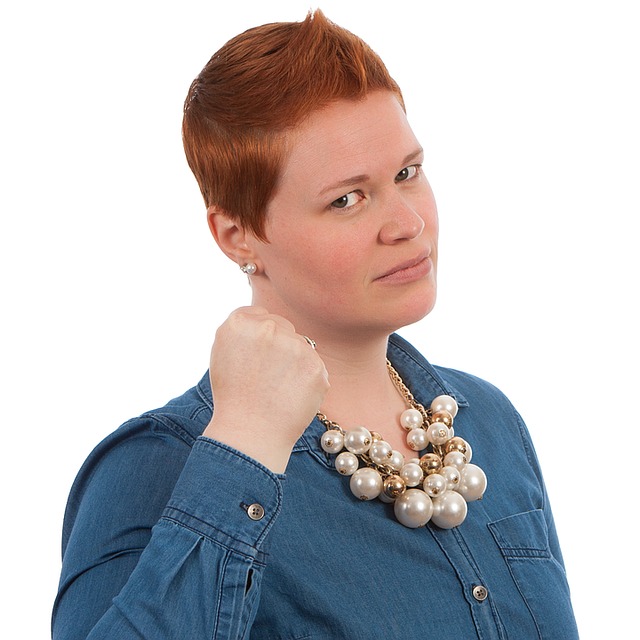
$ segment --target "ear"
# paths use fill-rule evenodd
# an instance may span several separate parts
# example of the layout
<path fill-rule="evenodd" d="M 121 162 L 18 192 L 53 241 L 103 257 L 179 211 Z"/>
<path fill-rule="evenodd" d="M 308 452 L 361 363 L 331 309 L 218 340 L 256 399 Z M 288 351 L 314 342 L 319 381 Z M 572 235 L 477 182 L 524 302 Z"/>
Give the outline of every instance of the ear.
<path fill-rule="evenodd" d="M 225 211 L 214 205 L 208 208 L 207 213 L 208 224 L 211 232 L 216 242 L 225 255 L 237 264 L 242 265 L 248 262 L 255 262 L 256 257 L 252 247 L 250 240 L 253 236 L 243 228 L 239 222 L 228 215 Z"/>

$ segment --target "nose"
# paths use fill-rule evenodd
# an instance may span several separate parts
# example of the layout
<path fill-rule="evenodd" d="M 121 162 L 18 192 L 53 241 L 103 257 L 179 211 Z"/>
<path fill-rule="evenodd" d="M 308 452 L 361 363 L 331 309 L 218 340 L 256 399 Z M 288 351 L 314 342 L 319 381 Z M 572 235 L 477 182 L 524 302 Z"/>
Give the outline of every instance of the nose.
<path fill-rule="evenodd" d="M 379 236 L 382 243 L 387 244 L 394 244 L 401 241 L 413 239 L 419 236 L 423 232 L 425 225 L 425 220 L 409 202 L 397 193 L 396 197 L 385 206 L 386 218 L 380 230 Z"/>

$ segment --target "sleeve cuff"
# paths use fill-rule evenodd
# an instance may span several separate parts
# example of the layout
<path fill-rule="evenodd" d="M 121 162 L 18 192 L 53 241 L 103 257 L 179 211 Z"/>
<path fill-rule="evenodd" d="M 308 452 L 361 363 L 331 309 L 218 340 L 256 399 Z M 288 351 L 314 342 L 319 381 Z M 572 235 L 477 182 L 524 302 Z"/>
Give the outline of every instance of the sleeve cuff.
<path fill-rule="evenodd" d="M 164 511 L 163 518 L 172 520 L 223 544 L 252 555 L 261 548 L 270 528 L 280 512 L 282 501 L 282 489 L 281 476 L 277 475 L 255 460 L 220 442 L 201 436 L 196 441 Z"/>

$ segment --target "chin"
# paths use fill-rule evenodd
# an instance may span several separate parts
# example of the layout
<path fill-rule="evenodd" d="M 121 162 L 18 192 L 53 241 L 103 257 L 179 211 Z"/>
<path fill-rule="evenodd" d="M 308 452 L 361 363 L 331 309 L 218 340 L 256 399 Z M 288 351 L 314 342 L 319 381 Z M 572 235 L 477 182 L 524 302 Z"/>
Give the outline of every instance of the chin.
<path fill-rule="evenodd" d="M 390 323 L 391 329 L 390 333 L 399 329 L 416 323 L 423 319 L 432 311 L 435 306 L 436 298 L 436 293 L 434 289 L 420 296 L 416 296 L 408 302 L 404 307 L 400 308 L 396 307 L 396 312 Z"/>

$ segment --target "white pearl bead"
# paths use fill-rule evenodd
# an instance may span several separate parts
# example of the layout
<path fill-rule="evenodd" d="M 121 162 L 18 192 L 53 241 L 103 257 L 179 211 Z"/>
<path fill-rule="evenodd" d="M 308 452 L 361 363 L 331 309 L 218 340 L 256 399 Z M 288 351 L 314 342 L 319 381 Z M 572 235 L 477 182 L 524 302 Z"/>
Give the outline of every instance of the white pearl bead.
<path fill-rule="evenodd" d="M 365 453 L 368 451 L 372 443 L 372 436 L 368 429 L 362 426 L 359 426 L 347 431 L 344 438 L 344 445 L 348 451 L 358 455 Z"/>
<path fill-rule="evenodd" d="M 325 452 L 334 454 L 340 452 L 344 445 L 344 438 L 341 432 L 335 429 L 325 431 L 321 438 L 321 447 Z"/>
<path fill-rule="evenodd" d="M 403 428 L 408 430 L 416 428 L 421 427 L 423 423 L 423 417 L 421 413 L 416 409 L 411 408 L 406 410 L 401 414 L 400 418 L 400 422 Z"/>
<path fill-rule="evenodd" d="M 429 442 L 427 435 L 427 432 L 423 429 L 417 428 L 409 431 L 407 434 L 406 440 L 408 447 L 415 451 L 420 451 L 424 449 L 428 446 Z"/>
<path fill-rule="evenodd" d="M 399 522 L 405 526 L 411 528 L 415 528 L 423 526 L 428 522 L 431 517 L 433 510 L 432 500 L 422 491 L 418 489 L 409 489 L 396 499 L 394 506 L 394 513 Z"/>
<path fill-rule="evenodd" d="M 368 467 L 359 468 L 351 477 L 350 482 L 350 487 L 353 494 L 361 500 L 366 501 L 371 500 L 379 496 L 383 487 L 383 483 L 382 478 L 379 473 L 375 469 Z"/>
<path fill-rule="evenodd" d="M 454 419 L 458 410 L 458 405 L 454 398 L 448 395 L 441 395 L 434 398 L 430 406 L 432 412 L 436 413 L 435 412 L 444 410 L 449 412 Z"/>
<path fill-rule="evenodd" d="M 459 451 L 452 451 L 444 457 L 443 462 L 445 466 L 450 466 L 458 468 L 460 470 L 467 464 L 467 460 L 465 455 Z"/>
<path fill-rule="evenodd" d="M 423 486 L 424 491 L 432 498 L 435 498 L 444 493 L 447 489 L 447 481 L 441 474 L 431 474 L 424 479 Z"/>
<path fill-rule="evenodd" d="M 405 463 L 404 455 L 400 452 L 396 450 L 392 450 L 392 455 L 390 460 L 387 464 L 392 468 L 397 471 L 401 470 Z"/>
<path fill-rule="evenodd" d="M 346 451 L 339 454 L 336 458 L 334 463 L 337 471 L 342 475 L 351 476 L 359 468 L 359 461 L 355 454 Z"/>
<path fill-rule="evenodd" d="M 423 473 L 421 467 L 416 462 L 408 462 L 400 469 L 400 475 L 403 479 L 408 487 L 416 487 L 423 479 Z"/>
<path fill-rule="evenodd" d="M 447 490 L 452 490 L 456 489 L 459 485 L 460 481 L 460 471 L 458 468 L 451 466 L 444 466 L 439 473 L 445 478 L 447 485 Z"/>
<path fill-rule="evenodd" d="M 475 464 L 468 464 L 461 470 L 460 481 L 456 490 L 462 495 L 466 502 L 477 500 L 481 498 L 486 490 L 487 482 L 486 476 L 483 470 Z"/>
<path fill-rule="evenodd" d="M 434 423 L 428 428 L 427 432 L 428 440 L 432 443 L 436 445 L 441 445 L 447 442 L 450 438 L 449 432 L 449 428 L 445 425 L 441 423 Z"/>
<path fill-rule="evenodd" d="M 368 453 L 372 461 L 380 465 L 385 465 L 390 462 L 392 455 L 392 447 L 388 442 L 381 440 L 372 443 Z"/>
<path fill-rule="evenodd" d="M 467 505 L 464 499 L 459 493 L 452 491 L 447 491 L 433 501 L 433 507 L 432 522 L 439 527 L 443 529 L 450 529 L 460 525 L 465 519 L 467 512 Z"/>

